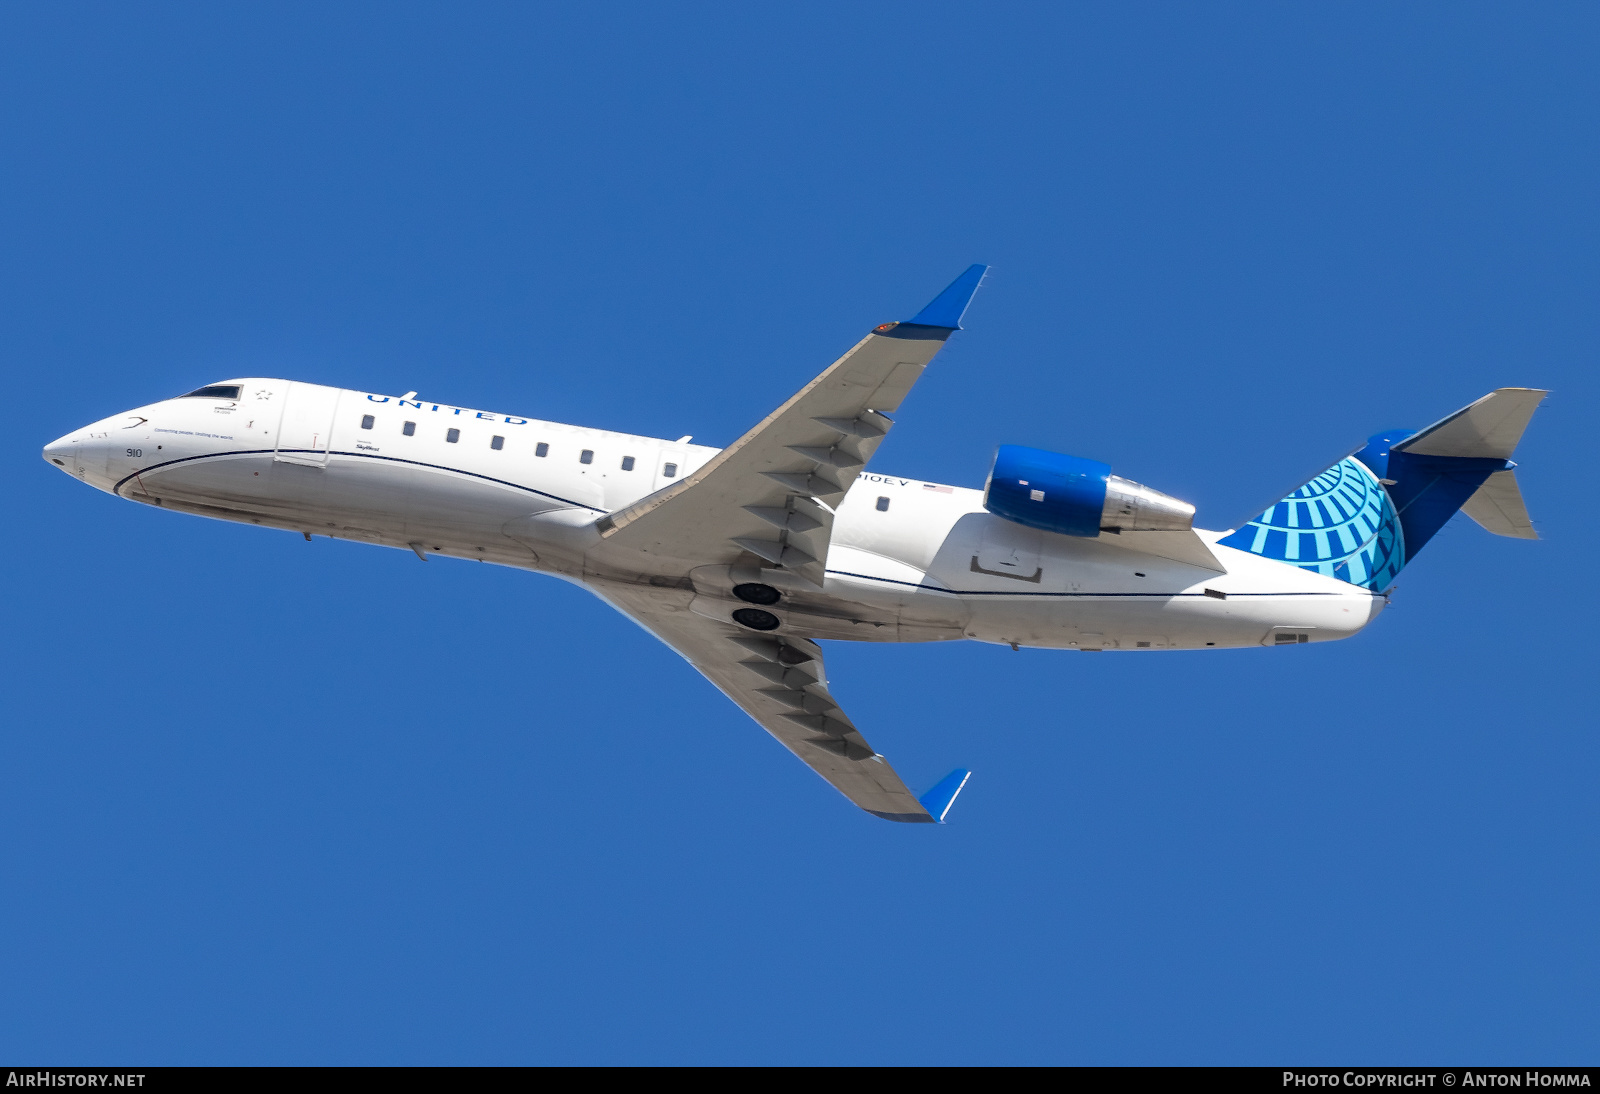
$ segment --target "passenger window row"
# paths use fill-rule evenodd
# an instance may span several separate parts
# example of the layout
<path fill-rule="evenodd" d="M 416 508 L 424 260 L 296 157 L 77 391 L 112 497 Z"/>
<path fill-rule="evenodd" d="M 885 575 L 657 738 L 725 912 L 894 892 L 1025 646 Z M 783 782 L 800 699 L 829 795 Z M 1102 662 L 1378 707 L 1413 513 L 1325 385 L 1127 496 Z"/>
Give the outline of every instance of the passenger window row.
<path fill-rule="evenodd" d="M 663 465 L 662 473 L 665 478 L 675 478 L 679 469 L 676 463 L 668 462 Z M 636 457 L 622 456 L 620 466 L 622 471 L 634 471 L 636 464 Z M 371 430 L 375 428 L 375 415 L 368 414 L 361 417 L 360 429 Z M 446 443 L 459 443 L 461 432 L 459 428 L 451 427 L 446 432 Z M 490 442 L 490 449 L 497 451 L 504 450 L 505 436 L 493 435 Z M 586 465 L 593 464 L 595 453 L 590 449 L 583 449 L 580 453 L 579 462 Z M 546 442 L 537 442 L 534 455 L 540 458 L 548 457 L 550 445 Z M 404 421 L 402 429 L 403 436 L 414 436 L 416 432 L 416 422 Z"/>

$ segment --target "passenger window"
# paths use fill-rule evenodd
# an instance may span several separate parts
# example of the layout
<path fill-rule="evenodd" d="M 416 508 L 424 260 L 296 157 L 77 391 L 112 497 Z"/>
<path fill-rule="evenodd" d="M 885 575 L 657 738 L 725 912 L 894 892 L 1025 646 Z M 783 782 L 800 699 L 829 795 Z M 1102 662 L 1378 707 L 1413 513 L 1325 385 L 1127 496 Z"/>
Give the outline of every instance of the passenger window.
<path fill-rule="evenodd" d="M 416 423 L 411 421 L 406 421 L 403 425 L 403 434 L 406 436 L 414 436 L 416 428 Z"/>
<path fill-rule="evenodd" d="M 673 463 L 666 463 L 663 467 L 663 473 L 664 477 L 671 478 L 675 477 L 678 469 L 677 464 Z"/>
<path fill-rule="evenodd" d="M 361 422 L 361 427 L 364 431 L 373 429 L 375 420 L 374 416 L 369 414 L 362 417 Z"/>
<path fill-rule="evenodd" d="M 877 511 L 884 512 L 889 511 L 890 502 L 890 498 L 886 496 L 877 497 L 876 506 Z"/>
<path fill-rule="evenodd" d="M 447 432 L 446 439 L 448 443 L 458 443 L 460 436 L 460 432 L 459 428 L 450 428 Z"/>
<path fill-rule="evenodd" d="M 621 469 L 625 471 L 632 471 L 635 466 L 635 458 L 631 456 L 624 456 L 621 462 Z"/>
<path fill-rule="evenodd" d="M 544 442 L 539 442 L 536 446 L 535 453 L 536 457 L 547 457 L 549 450 L 549 444 Z"/>
<path fill-rule="evenodd" d="M 496 450 L 502 450 L 504 445 L 504 437 L 497 435 L 492 437 L 491 444 L 491 449 Z"/>
<path fill-rule="evenodd" d="M 594 454 L 593 450 L 583 449 L 580 455 L 580 464 L 590 464 L 593 462 Z"/>

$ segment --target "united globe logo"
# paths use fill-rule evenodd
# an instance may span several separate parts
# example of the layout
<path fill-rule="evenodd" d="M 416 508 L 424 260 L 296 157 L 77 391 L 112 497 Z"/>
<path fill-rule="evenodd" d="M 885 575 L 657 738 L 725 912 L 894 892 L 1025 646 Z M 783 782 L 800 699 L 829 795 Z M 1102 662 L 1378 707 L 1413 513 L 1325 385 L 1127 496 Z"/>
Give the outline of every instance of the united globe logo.
<path fill-rule="evenodd" d="M 1344 459 L 1221 541 L 1224 545 L 1314 571 L 1380 592 L 1391 584 L 1404 565 L 1404 545 L 1399 519 L 1388 493 L 1372 472 L 1355 458 Z"/>

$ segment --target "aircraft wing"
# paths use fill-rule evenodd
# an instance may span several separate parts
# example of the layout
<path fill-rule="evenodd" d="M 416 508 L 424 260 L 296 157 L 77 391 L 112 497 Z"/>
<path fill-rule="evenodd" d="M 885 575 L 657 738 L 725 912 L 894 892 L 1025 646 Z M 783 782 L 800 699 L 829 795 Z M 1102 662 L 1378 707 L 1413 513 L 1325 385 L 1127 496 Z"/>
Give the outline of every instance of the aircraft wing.
<path fill-rule="evenodd" d="M 596 522 L 603 541 L 592 553 L 593 562 L 625 566 L 636 551 L 655 557 L 659 572 L 684 572 L 701 565 L 736 562 L 748 553 L 821 588 L 834 510 L 893 423 L 889 418 L 959 322 L 988 267 L 974 264 L 910 322 L 882 324 L 804 388 L 704 466 L 675 483 Z"/>
<path fill-rule="evenodd" d="M 608 582 L 592 586 L 606 601 L 674 649 L 780 742 L 860 808 L 888 820 L 912 823 L 940 823 L 969 775 L 964 769 L 953 773 L 918 800 L 883 757 L 877 755 L 829 693 L 820 646 L 808 640 L 789 636 L 769 636 L 698 616 L 686 610 L 687 597 L 674 597 L 674 591 Z"/>

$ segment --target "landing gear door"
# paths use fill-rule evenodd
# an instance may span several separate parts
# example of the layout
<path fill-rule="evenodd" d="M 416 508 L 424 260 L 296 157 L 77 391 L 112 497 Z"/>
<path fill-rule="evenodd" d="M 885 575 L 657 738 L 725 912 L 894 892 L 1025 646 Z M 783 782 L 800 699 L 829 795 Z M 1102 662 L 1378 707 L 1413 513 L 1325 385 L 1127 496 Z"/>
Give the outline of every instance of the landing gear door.
<path fill-rule="evenodd" d="M 274 456 L 276 461 L 324 468 L 328 461 L 333 425 L 341 390 L 324 386 L 291 382 L 286 393 Z"/>

